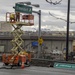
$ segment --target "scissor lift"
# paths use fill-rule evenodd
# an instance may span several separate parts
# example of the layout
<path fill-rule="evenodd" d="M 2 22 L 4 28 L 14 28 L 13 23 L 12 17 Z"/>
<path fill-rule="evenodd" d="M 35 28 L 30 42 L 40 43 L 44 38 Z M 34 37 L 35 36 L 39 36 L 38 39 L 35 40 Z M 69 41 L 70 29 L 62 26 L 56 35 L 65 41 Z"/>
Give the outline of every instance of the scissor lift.
<path fill-rule="evenodd" d="M 14 31 L 12 33 L 14 37 L 14 39 L 12 41 L 13 48 L 10 50 L 13 52 L 17 52 L 15 54 L 18 52 L 20 51 L 17 49 L 23 50 L 22 45 L 23 41 L 21 37 L 23 33 L 23 31 L 21 29 L 22 25 L 19 25 L 15 27 L 16 26 L 12 25 L 14 27 Z"/>
<path fill-rule="evenodd" d="M 14 20 L 10 21 L 10 18 L 11 14 L 15 14 L 14 15 L 16 19 L 16 14 L 12 12 L 12 13 L 7 12 L 6 15 L 6 22 L 10 23 L 14 29 L 12 33 L 13 33 L 14 39 L 12 41 L 13 46 L 12 51 L 18 51 L 18 47 L 20 50 L 23 50 L 21 46 L 22 46 L 23 41 L 21 37 L 23 33 L 23 30 L 21 30 L 22 25 L 23 26 L 30 26 L 34 25 L 34 16 L 30 14 L 28 15 L 26 15 L 22 14 L 24 15 L 20 14 L 19 13 L 20 17 L 20 21 L 15 21 L 17 20 L 12 21 Z"/>
<path fill-rule="evenodd" d="M 28 57 L 29 61 L 31 61 L 30 55 L 28 56 L 24 49 L 22 47 L 23 41 L 21 37 L 23 33 L 23 30 L 21 30 L 22 25 L 23 26 L 30 26 L 34 25 L 34 16 L 30 14 L 29 15 L 23 14 L 19 14 L 20 17 L 18 18 L 20 18 L 19 21 L 16 21 L 16 17 L 17 17 L 15 13 L 12 13 L 7 12 L 6 15 L 6 22 L 11 24 L 14 29 L 12 33 L 13 35 L 13 40 L 11 41 L 13 46 L 13 48 L 11 50 L 12 54 L 10 55 L 12 55 L 8 60 L 4 58 L 6 57 L 3 57 L 3 61 L 5 64 L 9 64 L 14 62 L 14 64 L 19 64 L 19 60 L 15 61 L 15 57 L 17 60 L 17 57 L 20 53 L 20 56 L 23 56 L 24 55 Z M 14 18 L 12 20 L 10 19 L 11 15 L 12 14 L 14 15 Z M 27 62 L 25 61 L 23 60 L 23 62 Z M 21 60 L 21 59 L 20 58 L 20 60 Z"/>

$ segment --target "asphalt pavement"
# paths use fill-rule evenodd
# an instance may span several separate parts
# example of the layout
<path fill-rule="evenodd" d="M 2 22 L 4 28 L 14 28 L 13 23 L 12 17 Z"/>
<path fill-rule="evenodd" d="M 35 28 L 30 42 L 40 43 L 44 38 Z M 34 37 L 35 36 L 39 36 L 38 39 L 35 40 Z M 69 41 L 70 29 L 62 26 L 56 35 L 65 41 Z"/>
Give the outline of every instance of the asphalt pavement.
<path fill-rule="evenodd" d="M 60 69 L 49 67 L 43 67 L 33 66 L 29 66 L 31 67 L 26 67 L 23 69 L 18 68 L 14 69 L 0 69 L 0 75 L 75 75 L 75 70 L 73 69 L 74 70 L 70 69 Z M 2 65 L 4 64 L 0 63 L 0 67 L 2 67 Z"/>

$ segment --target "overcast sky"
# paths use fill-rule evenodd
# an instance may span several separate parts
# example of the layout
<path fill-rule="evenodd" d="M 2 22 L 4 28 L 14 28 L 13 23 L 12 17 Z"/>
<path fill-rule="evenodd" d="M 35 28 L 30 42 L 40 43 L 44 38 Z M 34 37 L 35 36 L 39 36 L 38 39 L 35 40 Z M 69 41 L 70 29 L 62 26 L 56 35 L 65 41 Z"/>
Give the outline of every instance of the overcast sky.
<path fill-rule="evenodd" d="M 60 18 L 67 20 L 67 6 L 68 0 L 62 0 L 60 4 L 56 5 L 53 5 L 48 3 L 44 0 L 0 0 L 0 21 L 5 21 L 5 16 L 6 12 L 14 12 L 13 6 L 15 6 L 15 3 L 20 2 L 24 2 L 29 1 L 33 4 L 39 4 L 40 6 L 40 8 L 37 8 L 33 7 L 33 10 L 37 11 L 41 10 L 42 14 L 41 12 L 42 15 L 41 16 L 41 26 L 42 30 L 49 30 L 54 31 L 52 30 L 61 31 L 66 30 L 67 23 L 65 21 L 58 19 L 54 18 L 56 17 Z M 70 4 L 71 4 L 70 8 L 71 6 L 70 11 L 70 20 L 71 22 L 75 22 L 75 0 L 71 0 Z M 39 21 L 38 15 L 33 13 L 34 15 L 34 19 L 35 17 L 34 22 L 34 26 L 28 27 L 23 27 L 24 30 L 37 30 L 38 28 L 38 23 L 39 25 L 38 21 L 39 23 L 38 19 Z M 75 23 L 71 23 L 73 24 L 70 23 L 70 28 L 71 31 L 75 30 Z M 52 17 L 50 14 L 49 16 L 49 12 L 55 16 L 55 17 Z M 58 1 L 60 0 L 52 0 L 53 2 Z"/>

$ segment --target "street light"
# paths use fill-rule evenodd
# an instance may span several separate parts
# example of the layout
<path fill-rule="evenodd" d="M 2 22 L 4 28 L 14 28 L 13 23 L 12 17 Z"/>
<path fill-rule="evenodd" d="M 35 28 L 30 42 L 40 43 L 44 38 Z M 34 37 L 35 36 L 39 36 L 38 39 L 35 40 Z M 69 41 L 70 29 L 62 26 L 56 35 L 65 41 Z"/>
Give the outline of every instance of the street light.
<path fill-rule="evenodd" d="M 31 2 L 17 2 L 20 4 L 24 4 L 31 5 L 37 7 L 41 7 L 37 4 L 31 4 Z"/>
<path fill-rule="evenodd" d="M 37 4 L 32 4 L 30 5 L 37 7 L 41 7 Z"/>
<path fill-rule="evenodd" d="M 37 13 L 39 16 L 39 28 L 38 39 L 41 37 L 41 10 L 37 11 L 32 11 L 33 13 Z M 41 47 L 38 43 L 38 51 L 37 58 L 40 58 L 41 52 Z M 39 5 L 33 5 L 31 6 L 39 7 Z"/>
<path fill-rule="evenodd" d="M 33 11 L 31 12 L 35 13 L 39 15 L 39 28 L 38 39 L 41 37 L 41 10 L 37 11 Z M 23 4 L 31 5 L 35 7 L 41 7 L 37 4 L 31 4 L 31 2 L 23 2 Z M 41 54 L 41 47 L 38 43 L 38 53 L 37 58 L 39 58 Z"/>
<path fill-rule="evenodd" d="M 31 5 L 31 2 L 17 2 L 20 4 L 24 4 Z"/>

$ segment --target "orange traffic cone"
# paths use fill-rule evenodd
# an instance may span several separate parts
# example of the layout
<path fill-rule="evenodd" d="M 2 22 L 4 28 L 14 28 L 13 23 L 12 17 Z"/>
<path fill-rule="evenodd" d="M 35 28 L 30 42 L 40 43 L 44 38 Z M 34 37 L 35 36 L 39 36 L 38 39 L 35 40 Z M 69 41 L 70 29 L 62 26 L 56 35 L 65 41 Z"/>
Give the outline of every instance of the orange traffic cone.
<path fill-rule="evenodd" d="M 25 67 L 24 62 L 22 62 L 21 69 L 24 69 Z"/>
<path fill-rule="evenodd" d="M 5 52 L 2 56 L 2 62 L 5 62 L 6 60 L 6 56 Z"/>
<path fill-rule="evenodd" d="M 25 56 L 22 56 L 22 63 L 21 68 L 24 69 L 25 68 L 25 64 L 23 64 L 27 61 L 26 60 Z"/>

